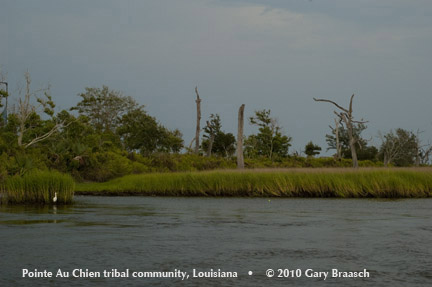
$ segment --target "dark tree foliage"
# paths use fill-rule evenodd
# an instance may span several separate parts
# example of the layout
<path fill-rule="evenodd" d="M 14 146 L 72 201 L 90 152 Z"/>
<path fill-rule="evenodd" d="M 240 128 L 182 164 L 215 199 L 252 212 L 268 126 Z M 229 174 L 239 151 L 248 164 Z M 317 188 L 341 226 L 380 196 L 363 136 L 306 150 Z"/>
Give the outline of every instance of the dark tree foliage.
<path fill-rule="evenodd" d="M 377 160 L 378 150 L 375 146 L 368 146 L 367 140 L 361 137 L 361 133 L 368 127 L 365 124 L 361 123 L 353 125 L 353 134 L 357 141 L 355 144 L 357 153 L 358 160 Z M 349 159 L 351 158 L 351 152 L 350 148 L 348 130 L 343 126 L 339 126 L 339 140 L 341 145 L 342 157 Z M 331 134 L 326 134 L 326 141 L 328 145 L 327 151 L 330 150 L 336 150 L 336 141 L 335 130 L 333 129 Z"/>
<path fill-rule="evenodd" d="M 312 157 L 316 155 L 320 154 L 321 149 L 322 150 L 320 146 L 313 144 L 313 142 L 311 141 L 307 143 L 305 147 L 305 153 L 308 157 Z"/>
<path fill-rule="evenodd" d="M 181 133 L 177 130 L 173 132 L 170 131 L 158 123 L 155 118 L 149 115 L 141 108 L 137 108 L 130 111 L 121 118 L 120 125 L 117 130 L 117 132 L 123 141 L 125 146 L 128 151 L 138 151 L 144 155 L 149 155 L 157 151 L 166 152 L 179 152 L 183 145 L 183 141 L 181 138 Z"/>
<path fill-rule="evenodd" d="M 212 154 L 222 157 L 232 157 L 236 149 L 235 144 L 236 140 L 233 134 L 231 133 L 226 133 L 222 131 L 220 131 L 215 135 L 214 140 L 212 147 Z M 206 150 L 208 149 L 210 140 L 205 138 L 202 142 L 203 149 Z"/>
<path fill-rule="evenodd" d="M 221 123 L 220 116 L 217 114 L 211 114 L 210 116 L 210 120 L 206 122 L 206 125 L 204 129 L 204 135 L 203 135 L 205 142 L 206 140 L 206 145 L 205 149 L 207 152 L 207 156 L 211 156 L 211 155 L 213 151 L 213 146 L 215 139 L 216 135 L 221 132 Z M 204 149 L 204 144 L 203 147 Z"/>
<path fill-rule="evenodd" d="M 235 151 L 235 136 L 231 133 L 226 133 L 222 131 L 222 127 L 220 117 L 218 114 L 210 114 L 210 120 L 206 122 L 206 127 L 205 125 L 202 145 L 202 149 L 207 152 L 207 156 L 215 155 L 221 157 L 231 157 Z"/>
<path fill-rule="evenodd" d="M 85 88 L 86 92 L 78 95 L 83 99 L 74 107 L 70 110 L 77 110 L 80 114 L 88 117 L 92 126 L 99 131 L 105 131 L 114 132 L 120 122 L 122 116 L 133 110 L 138 108 L 138 105 L 132 97 L 122 95 L 122 93 L 118 91 L 110 90 L 106 85 L 101 88 Z"/>
<path fill-rule="evenodd" d="M 258 126 L 258 134 L 249 136 L 245 142 L 245 152 L 249 157 L 254 156 L 265 156 L 272 160 L 274 156 L 283 157 L 288 156 L 288 150 L 291 145 L 290 143 L 292 138 L 282 134 L 281 128 L 275 119 L 270 116 L 271 110 L 265 110 L 255 111 L 255 116 L 249 118 L 250 124 Z"/>

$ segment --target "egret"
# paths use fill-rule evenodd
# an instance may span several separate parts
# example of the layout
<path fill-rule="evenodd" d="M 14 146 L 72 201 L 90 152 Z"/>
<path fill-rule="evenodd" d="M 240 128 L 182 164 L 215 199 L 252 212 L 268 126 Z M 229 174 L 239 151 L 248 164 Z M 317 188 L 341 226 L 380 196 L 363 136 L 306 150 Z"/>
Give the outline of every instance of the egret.
<path fill-rule="evenodd" d="M 55 197 L 54 195 L 53 202 L 56 203 L 57 201 L 57 192 L 55 192 Z"/>

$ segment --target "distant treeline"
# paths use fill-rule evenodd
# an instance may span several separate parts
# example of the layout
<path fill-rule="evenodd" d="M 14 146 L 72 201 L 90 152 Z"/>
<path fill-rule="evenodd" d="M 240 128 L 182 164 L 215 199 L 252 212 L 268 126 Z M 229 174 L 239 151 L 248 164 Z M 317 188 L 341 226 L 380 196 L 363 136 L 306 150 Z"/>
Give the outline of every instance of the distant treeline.
<path fill-rule="evenodd" d="M 2 89 L 0 95 L 0 112 L 3 111 L 0 121 L 0 180 L 15 175 L 23 175 L 33 170 L 55 170 L 70 174 L 76 179 L 82 181 L 104 181 L 129 174 L 171 171 L 192 171 L 231 168 L 236 168 L 236 139 L 234 135 L 223 130 L 220 117 L 216 112 L 208 116 L 201 130 L 199 149 L 192 146 L 195 141 L 185 143 L 179 130 L 171 130 L 161 124 L 130 96 L 126 96 L 105 86 L 98 88 L 85 88 L 84 92 L 78 95 L 78 104 L 69 110 L 55 111 L 55 104 L 50 94 L 49 88 L 34 92 L 31 88 L 30 74 L 25 74 L 25 86 L 20 94 L 14 95 L 16 104 L 8 109 L 5 104 L 9 94 Z M 282 132 L 281 126 L 272 116 L 270 110 L 257 110 L 248 120 L 249 124 L 258 127 L 255 133 L 244 138 L 245 168 L 280 167 L 351 167 L 350 139 L 348 130 L 342 125 L 338 129 L 332 128 L 326 138 L 328 149 L 335 150 L 335 157 L 317 158 L 322 148 L 311 142 L 307 143 L 303 151 L 290 152 L 292 138 Z M 421 144 L 418 133 L 399 129 L 380 135 L 382 142 L 380 147 L 370 146 L 368 140 L 362 138 L 361 134 L 367 128 L 363 122 L 354 125 L 353 133 L 356 138 L 357 154 L 360 166 L 379 166 L 388 165 L 401 166 L 424 165 L 429 164 L 430 146 Z"/>

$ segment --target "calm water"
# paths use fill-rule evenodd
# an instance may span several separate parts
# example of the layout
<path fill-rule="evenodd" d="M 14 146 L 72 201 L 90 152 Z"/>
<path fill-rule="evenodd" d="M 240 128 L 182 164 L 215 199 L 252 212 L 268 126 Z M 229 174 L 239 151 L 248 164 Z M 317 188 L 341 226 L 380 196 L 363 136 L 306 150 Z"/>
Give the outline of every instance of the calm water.
<path fill-rule="evenodd" d="M 0 206 L 0 286 L 210 286 L 419 286 L 432 285 L 432 199 L 387 201 L 376 200 L 294 199 L 207 198 L 111 197 L 76 197 L 76 204 L 68 207 L 20 207 Z M 330 278 L 308 278 L 304 275 L 307 269 L 325 273 L 335 268 L 344 271 L 361 271 L 365 269 L 370 273 L 370 278 Z M 122 271 L 129 269 L 129 278 L 72 278 L 74 268 L 102 273 L 113 268 Z M 179 278 L 132 278 L 132 272 L 157 271 L 176 271 L 188 272 L 190 278 L 184 281 Z M 237 272 L 238 278 L 192 278 L 192 270 L 208 271 L 212 268 L 216 270 Z M 301 270 L 301 278 L 268 278 L 265 271 L 269 269 L 278 269 Z M 23 269 L 54 272 L 53 278 L 22 278 Z M 70 273 L 70 278 L 55 278 L 58 269 Z"/>

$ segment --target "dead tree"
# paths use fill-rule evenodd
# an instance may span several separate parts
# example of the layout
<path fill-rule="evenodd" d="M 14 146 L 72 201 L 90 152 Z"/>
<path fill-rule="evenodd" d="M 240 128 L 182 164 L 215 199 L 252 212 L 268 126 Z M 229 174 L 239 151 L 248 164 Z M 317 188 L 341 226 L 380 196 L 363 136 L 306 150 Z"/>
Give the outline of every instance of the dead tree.
<path fill-rule="evenodd" d="M 195 154 L 199 154 L 199 141 L 200 129 L 201 111 L 200 102 L 201 104 L 201 99 L 200 99 L 197 87 L 195 87 L 196 96 L 197 96 L 196 102 L 197 110 L 197 122 L 196 126 L 195 145 Z"/>
<path fill-rule="evenodd" d="M 57 122 L 48 132 L 38 135 L 37 134 L 27 143 L 22 142 L 25 135 L 29 129 L 32 129 L 32 126 L 28 124 L 29 118 L 41 108 L 47 114 L 52 117 L 54 113 L 54 104 L 51 99 L 49 92 L 49 88 L 40 90 L 33 92 L 30 89 L 31 80 L 30 75 L 27 71 L 25 75 L 26 84 L 23 98 L 19 97 L 18 105 L 15 112 L 18 124 L 18 136 L 17 140 L 18 146 L 26 148 L 30 147 L 30 146 L 46 139 L 50 137 L 55 133 L 61 128 L 64 127 L 64 122 Z M 37 107 L 31 103 L 31 97 L 35 97 L 38 103 Z M 44 94 L 46 99 L 41 98 L 36 95 L 41 92 Z"/>
<path fill-rule="evenodd" d="M 240 169 L 244 169 L 244 165 L 243 146 L 243 137 L 244 117 L 244 110 L 245 106 L 246 105 L 242 104 L 239 109 L 238 116 L 238 125 L 237 144 L 237 168 Z"/>
<path fill-rule="evenodd" d="M 358 169 L 358 162 L 356 148 L 355 146 L 358 140 L 358 139 L 354 133 L 354 129 L 353 124 L 358 123 L 356 124 L 365 123 L 368 121 L 355 121 L 352 114 L 353 110 L 352 109 L 352 105 L 354 94 L 350 98 L 349 108 L 347 109 L 330 100 L 324 99 L 320 99 L 312 98 L 316 101 L 327 102 L 332 104 L 336 106 L 342 112 L 333 112 L 338 116 L 340 120 L 344 122 L 348 132 L 350 148 L 352 157 L 353 167 Z"/>

